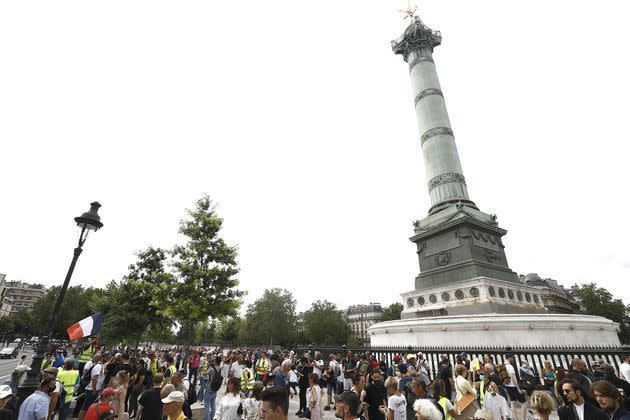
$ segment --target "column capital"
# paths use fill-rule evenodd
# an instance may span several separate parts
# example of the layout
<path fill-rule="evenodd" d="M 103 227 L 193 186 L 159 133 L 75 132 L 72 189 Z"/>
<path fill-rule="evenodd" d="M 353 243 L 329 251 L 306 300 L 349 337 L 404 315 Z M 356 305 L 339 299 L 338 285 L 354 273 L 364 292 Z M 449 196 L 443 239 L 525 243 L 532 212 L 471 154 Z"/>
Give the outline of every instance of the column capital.
<path fill-rule="evenodd" d="M 440 31 L 435 31 L 426 26 L 417 16 L 414 16 L 412 23 L 408 26 L 402 36 L 395 40 L 391 41 L 392 49 L 394 53 L 403 55 L 404 60 L 407 61 L 409 53 L 425 49 L 432 51 L 434 47 L 440 45 L 442 40 Z"/>

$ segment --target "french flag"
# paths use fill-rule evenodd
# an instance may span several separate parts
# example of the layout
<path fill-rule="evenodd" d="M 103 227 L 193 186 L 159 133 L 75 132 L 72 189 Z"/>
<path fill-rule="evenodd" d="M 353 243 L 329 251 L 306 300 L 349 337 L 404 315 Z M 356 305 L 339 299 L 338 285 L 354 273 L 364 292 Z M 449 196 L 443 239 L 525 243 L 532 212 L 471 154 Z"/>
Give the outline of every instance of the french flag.
<path fill-rule="evenodd" d="M 94 335 L 98 333 L 101 327 L 103 312 L 99 312 L 78 322 L 69 327 L 67 330 L 68 335 L 70 340 L 77 340 L 87 336 Z"/>

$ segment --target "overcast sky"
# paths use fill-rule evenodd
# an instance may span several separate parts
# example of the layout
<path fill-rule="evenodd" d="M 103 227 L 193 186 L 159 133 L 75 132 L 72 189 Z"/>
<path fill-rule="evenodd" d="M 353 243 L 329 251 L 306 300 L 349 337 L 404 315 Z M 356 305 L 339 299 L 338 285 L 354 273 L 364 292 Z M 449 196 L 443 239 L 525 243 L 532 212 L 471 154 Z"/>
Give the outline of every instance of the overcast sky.
<path fill-rule="evenodd" d="M 240 281 L 250 303 L 271 286 L 292 290 L 302 311 L 315 299 L 328 299 L 342 306 L 372 302 L 391 304 L 412 288 L 419 269 L 412 236 L 412 221 L 424 217 L 430 207 L 407 66 L 389 45 L 405 28 L 399 9 L 406 8 L 406 1 L 130 1 L 0 2 L 0 160 L 0 271 L 10 279 L 54 285 L 62 284 L 78 234 L 72 218 L 87 210 L 91 201 L 100 200 L 104 228 L 89 238 L 71 283 L 97 287 L 124 275 L 136 252 L 148 246 L 170 247 L 178 240 L 178 221 L 204 192 L 218 202 L 227 242 L 239 246 Z M 510 267 L 522 275 L 533 271 L 566 284 L 595 281 L 630 303 L 630 258 L 628 210 L 630 61 L 628 53 L 630 4 L 620 1 L 518 1 L 425 0 L 418 5 L 423 22 L 442 32 L 443 42 L 434 54 L 471 198 L 484 212 L 497 214 L 500 226 L 509 231 L 504 241 Z"/>

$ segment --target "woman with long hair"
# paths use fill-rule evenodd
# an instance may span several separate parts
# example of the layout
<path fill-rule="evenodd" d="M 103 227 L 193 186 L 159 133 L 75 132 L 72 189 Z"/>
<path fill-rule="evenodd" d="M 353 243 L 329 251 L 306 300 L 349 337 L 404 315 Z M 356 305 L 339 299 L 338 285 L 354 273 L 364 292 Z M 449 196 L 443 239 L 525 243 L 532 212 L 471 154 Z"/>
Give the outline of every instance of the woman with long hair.
<path fill-rule="evenodd" d="M 432 385 L 432 396 L 438 403 L 441 406 L 445 420 L 451 420 L 459 415 L 458 411 L 452 403 L 447 395 L 445 382 L 441 379 L 435 379 Z M 416 412 L 418 411 L 414 405 L 414 409 Z"/>
<path fill-rule="evenodd" d="M 530 399 L 530 407 L 536 414 L 535 418 L 542 420 L 549 420 L 550 415 L 552 411 L 555 407 L 554 401 L 548 393 L 540 391 L 534 391 Z"/>
<path fill-rule="evenodd" d="M 315 373 L 311 373 L 309 376 L 310 390 L 308 394 L 308 407 L 310 410 L 310 420 L 321 420 L 323 415 L 322 396 L 323 393 L 319 385 L 320 376 Z"/>
<path fill-rule="evenodd" d="M 124 420 L 129 418 L 129 414 L 125 412 L 125 400 L 130 380 L 130 376 L 128 372 L 124 370 L 120 370 L 115 376 L 112 381 L 112 386 L 115 390 L 115 396 L 110 404 L 118 416 L 118 419 Z"/>
<path fill-rule="evenodd" d="M 541 371 L 541 378 L 543 381 L 546 390 L 552 392 L 554 391 L 554 385 L 556 378 L 556 374 L 552 364 L 551 360 L 545 360 L 543 369 Z"/>
<path fill-rule="evenodd" d="M 456 397 L 456 401 L 459 401 L 463 396 L 467 394 L 471 394 L 477 396 L 476 390 L 472 386 L 466 377 L 468 372 L 467 368 L 463 365 L 459 364 L 455 368 L 455 372 L 457 376 L 455 379 Z"/>
<path fill-rule="evenodd" d="M 217 408 L 214 418 L 214 420 L 239 420 L 242 415 L 238 413 L 238 409 L 242 401 L 240 391 L 240 379 L 235 377 L 228 378 L 226 393 L 220 401 Z"/>

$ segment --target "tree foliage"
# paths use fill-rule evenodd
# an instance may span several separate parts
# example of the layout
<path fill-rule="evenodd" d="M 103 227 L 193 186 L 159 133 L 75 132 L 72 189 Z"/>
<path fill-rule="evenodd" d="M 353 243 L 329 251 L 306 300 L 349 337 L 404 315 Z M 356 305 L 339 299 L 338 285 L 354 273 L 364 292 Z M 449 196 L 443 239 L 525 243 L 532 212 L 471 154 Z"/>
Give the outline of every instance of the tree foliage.
<path fill-rule="evenodd" d="M 396 302 L 383 309 L 383 313 L 380 321 L 384 321 L 397 320 L 401 319 L 401 313 L 403 309 L 403 304 Z"/>
<path fill-rule="evenodd" d="M 295 342 L 296 322 L 296 301 L 291 292 L 277 288 L 272 289 L 266 289 L 261 297 L 248 306 L 246 316 L 245 339 L 249 342 L 273 345 L 274 344 L 286 345 Z"/>
<path fill-rule="evenodd" d="M 326 301 L 318 301 L 312 303 L 312 307 L 305 313 L 304 320 L 305 335 L 310 342 L 319 345 L 342 345 L 346 343 L 350 336 L 350 329 L 345 320 L 342 314 L 333 303 Z"/>
<path fill-rule="evenodd" d="M 237 248 L 228 246 L 219 235 L 223 221 L 216 213 L 216 208 L 208 196 L 204 196 L 196 202 L 194 209 L 187 211 L 189 217 L 181 221 L 179 231 L 186 239 L 185 245 L 176 246 L 172 252 L 174 259 L 172 263 L 176 280 L 172 285 L 171 292 L 165 295 L 163 310 L 165 314 L 172 317 L 189 332 L 189 340 L 193 339 L 195 325 L 205 322 L 211 317 L 215 318 L 236 314 L 243 292 L 236 289 L 238 281 L 234 276 L 239 272 L 236 260 Z"/>
<path fill-rule="evenodd" d="M 620 340 L 624 343 L 630 343 L 630 328 L 624 324 L 628 316 L 629 312 L 628 307 L 623 303 L 621 299 L 614 298 L 612 294 L 607 290 L 599 287 L 594 283 L 589 283 L 578 286 L 575 293 L 579 299 L 582 306 L 587 314 L 601 316 L 609 319 L 620 324 Z"/>
<path fill-rule="evenodd" d="M 139 343 L 142 337 L 149 338 L 161 330 L 172 326 L 172 321 L 163 314 L 162 305 L 174 281 L 174 276 L 165 270 L 167 259 L 166 251 L 159 248 L 150 248 L 137 253 L 137 262 L 129 266 L 129 273 L 119 282 L 113 281 L 108 284 L 104 292 L 96 297 L 94 304 L 95 310 L 101 310 L 105 312 L 101 337 L 104 341 L 117 342 L 122 342 L 135 345 Z"/>
<path fill-rule="evenodd" d="M 93 314 L 93 309 L 90 305 L 96 295 L 102 292 L 101 290 L 93 287 L 86 288 L 77 285 L 68 287 L 53 329 L 52 338 L 68 339 L 66 330 L 73 324 Z M 31 332 L 36 335 L 40 335 L 43 333 L 51 313 L 51 310 L 62 287 L 56 286 L 49 289 L 44 296 L 35 303 L 32 310 L 29 314 L 22 314 L 24 320 L 28 319 L 32 320 L 32 325 Z"/>
<path fill-rule="evenodd" d="M 238 317 L 227 317 L 221 320 L 217 335 L 218 340 L 223 344 L 233 344 L 241 334 L 242 319 Z"/>

